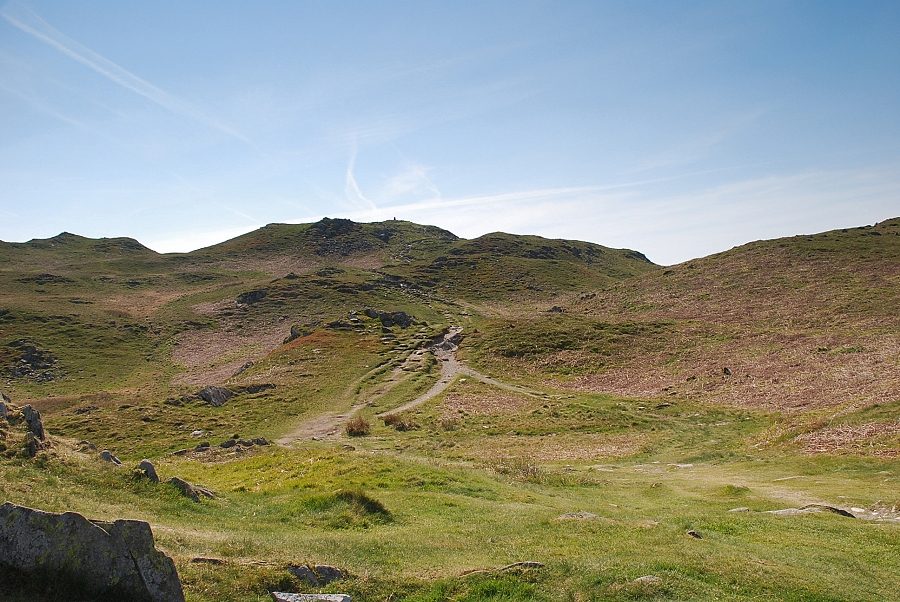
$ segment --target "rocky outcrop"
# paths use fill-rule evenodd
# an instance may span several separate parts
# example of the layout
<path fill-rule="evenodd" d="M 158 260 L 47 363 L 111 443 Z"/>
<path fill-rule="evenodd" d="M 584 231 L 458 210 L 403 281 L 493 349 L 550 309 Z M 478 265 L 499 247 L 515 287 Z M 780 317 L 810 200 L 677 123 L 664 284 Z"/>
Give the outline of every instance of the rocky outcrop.
<path fill-rule="evenodd" d="M 22 409 L 22 414 L 29 432 L 33 434 L 35 438 L 42 442 L 46 440 L 46 436 L 41 418 L 40 413 L 29 404 L 24 406 Z"/>
<path fill-rule="evenodd" d="M 414 317 L 402 311 L 390 312 L 381 311 L 370 308 L 366 308 L 363 312 L 367 317 L 380 320 L 384 327 L 389 328 L 395 325 L 406 328 L 417 323 Z"/>
<path fill-rule="evenodd" d="M 229 388 L 216 386 L 208 386 L 196 393 L 195 397 L 200 399 L 216 407 L 220 407 L 233 397 L 243 394 L 254 394 L 275 388 L 275 385 L 270 383 L 261 383 Z M 189 395 L 181 399 L 181 401 L 187 401 L 191 399 Z"/>
<path fill-rule="evenodd" d="M 139 602 L 183 602 L 185 597 L 173 561 L 160 551 L 156 550 L 150 526 L 144 521 L 120 520 L 112 522 L 91 521 L 79 514 L 71 512 L 55 514 L 5 503 L 0 508 L 0 564 L 3 570 L 27 575 L 37 582 L 43 580 L 71 585 L 73 595 L 82 595 L 101 600 L 127 600 Z"/>
<path fill-rule="evenodd" d="M 236 299 L 238 304 L 247 305 L 259 302 L 267 296 L 267 291 L 263 289 L 254 290 L 242 293 Z"/>
<path fill-rule="evenodd" d="M 197 393 L 197 396 L 211 405 L 217 407 L 221 406 L 232 397 L 236 394 L 233 391 L 224 387 L 208 386 Z"/>

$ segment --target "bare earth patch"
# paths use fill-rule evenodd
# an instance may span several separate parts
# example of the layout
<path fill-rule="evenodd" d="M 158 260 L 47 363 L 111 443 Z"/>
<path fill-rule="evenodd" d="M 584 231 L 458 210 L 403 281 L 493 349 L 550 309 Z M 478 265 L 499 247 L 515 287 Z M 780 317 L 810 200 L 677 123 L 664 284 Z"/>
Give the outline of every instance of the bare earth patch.
<path fill-rule="evenodd" d="M 534 400 L 507 393 L 494 392 L 488 393 L 460 392 L 452 392 L 446 396 L 439 407 L 443 418 L 457 418 L 461 412 L 476 416 L 487 416 L 515 414 L 534 404 Z"/>
<path fill-rule="evenodd" d="M 255 361 L 264 356 L 280 345 L 287 334 L 284 325 L 279 323 L 262 328 L 248 329 L 242 332 L 197 330 L 182 333 L 179 337 L 173 353 L 173 360 L 185 366 L 186 371 L 173 379 L 173 384 L 199 386 L 224 382 L 230 378 L 244 365 L 249 361 Z"/>

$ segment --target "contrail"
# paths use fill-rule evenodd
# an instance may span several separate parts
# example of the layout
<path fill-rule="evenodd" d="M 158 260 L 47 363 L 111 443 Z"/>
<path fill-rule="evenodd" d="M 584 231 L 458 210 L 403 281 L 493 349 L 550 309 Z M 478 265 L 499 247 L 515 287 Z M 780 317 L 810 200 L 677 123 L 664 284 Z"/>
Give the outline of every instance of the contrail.
<path fill-rule="evenodd" d="M 350 157 L 346 171 L 345 178 L 345 194 L 350 202 L 358 202 L 360 201 L 366 205 L 368 210 L 377 210 L 376 203 L 364 195 L 359 186 L 354 173 L 357 154 L 357 145 L 353 144 Z"/>
<path fill-rule="evenodd" d="M 67 36 L 52 26 L 31 10 L 17 3 L 9 3 L 0 10 L 0 15 L 11 25 L 59 51 L 74 60 L 86 66 L 124 88 L 143 97 L 173 113 L 193 119 L 242 142 L 255 147 L 251 141 L 235 129 L 208 116 L 190 103 L 163 90 Z"/>

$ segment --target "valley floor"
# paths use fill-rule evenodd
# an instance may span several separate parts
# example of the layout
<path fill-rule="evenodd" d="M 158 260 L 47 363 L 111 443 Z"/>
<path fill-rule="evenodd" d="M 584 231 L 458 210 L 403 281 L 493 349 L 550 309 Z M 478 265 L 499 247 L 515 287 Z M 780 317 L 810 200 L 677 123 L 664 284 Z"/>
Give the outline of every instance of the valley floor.
<path fill-rule="evenodd" d="M 465 365 L 452 351 L 426 352 L 417 342 L 380 365 L 345 360 L 335 372 L 332 402 L 289 418 L 272 414 L 272 423 L 238 410 L 239 404 L 265 404 L 266 396 L 231 400 L 222 408 L 187 414 L 192 424 L 221 439 L 238 424 L 223 417 L 231 411 L 256 435 L 280 436 L 278 446 L 213 450 L 176 456 L 163 451 L 165 441 L 153 442 L 152 422 L 124 424 L 129 410 L 118 410 L 117 430 L 146 428 L 147 441 L 128 452 L 129 435 L 119 438 L 126 467 L 151 454 L 163 479 L 177 475 L 215 490 L 218 499 L 194 504 L 167 486 L 134 479 L 130 470 L 100 463 L 94 454 L 76 451 L 74 443 L 90 427 L 98 440 L 111 440 L 109 431 L 96 430 L 106 411 L 98 408 L 92 427 L 63 412 L 46 414 L 51 435 L 59 435 L 53 453 L 32 461 L 9 459 L 0 463 L 0 498 L 55 511 L 74 510 L 96 518 L 137 518 L 151 522 L 158 544 L 175 558 L 189 601 L 258 601 L 270 591 L 341 591 L 358 601 L 391 600 L 882 600 L 897 599 L 896 575 L 900 574 L 899 466 L 893 458 L 797 454 L 776 443 L 782 415 L 671 399 L 629 399 L 523 382 L 512 373 L 493 378 Z M 336 565 L 351 577 L 316 590 L 295 579 L 285 567 L 305 563 Z M 311 338 L 319 368 L 328 362 L 326 347 L 335 346 L 337 357 L 352 358 L 346 339 Z M 830 512 L 770 513 L 809 504 L 824 504 L 851 510 L 858 519 Z M 370 424 L 368 436 L 348 437 L 342 427 L 353 416 Z M 507 567 L 525 561 L 542 564 Z"/>

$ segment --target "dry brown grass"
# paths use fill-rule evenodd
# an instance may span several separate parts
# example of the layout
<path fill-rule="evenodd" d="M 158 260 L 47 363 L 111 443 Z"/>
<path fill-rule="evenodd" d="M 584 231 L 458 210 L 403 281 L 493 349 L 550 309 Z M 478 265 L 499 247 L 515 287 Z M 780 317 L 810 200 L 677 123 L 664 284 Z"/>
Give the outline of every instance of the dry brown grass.
<path fill-rule="evenodd" d="M 888 458 L 896 458 L 900 456 L 900 421 L 883 423 L 870 423 L 859 425 L 844 425 L 824 428 L 816 431 L 797 436 L 794 440 L 802 446 L 805 452 L 813 454 L 826 453 L 830 454 L 841 453 L 848 453 Z"/>
<path fill-rule="evenodd" d="M 355 416 L 346 423 L 345 430 L 346 434 L 351 437 L 360 437 L 369 435 L 371 431 L 371 425 L 366 419 L 360 416 Z"/>
<path fill-rule="evenodd" d="M 456 450 L 464 455 L 479 459 L 498 460 L 504 458 L 527 458 L 532 461 L 541 462 L 591 461 L 605 458 L 629 456 L 639 452 L 645 441 L 645 435 L 621 435 L 572 433 L 574 434 L 557 434 L 542 436 L 499 436 L 458 445 Z"/>

